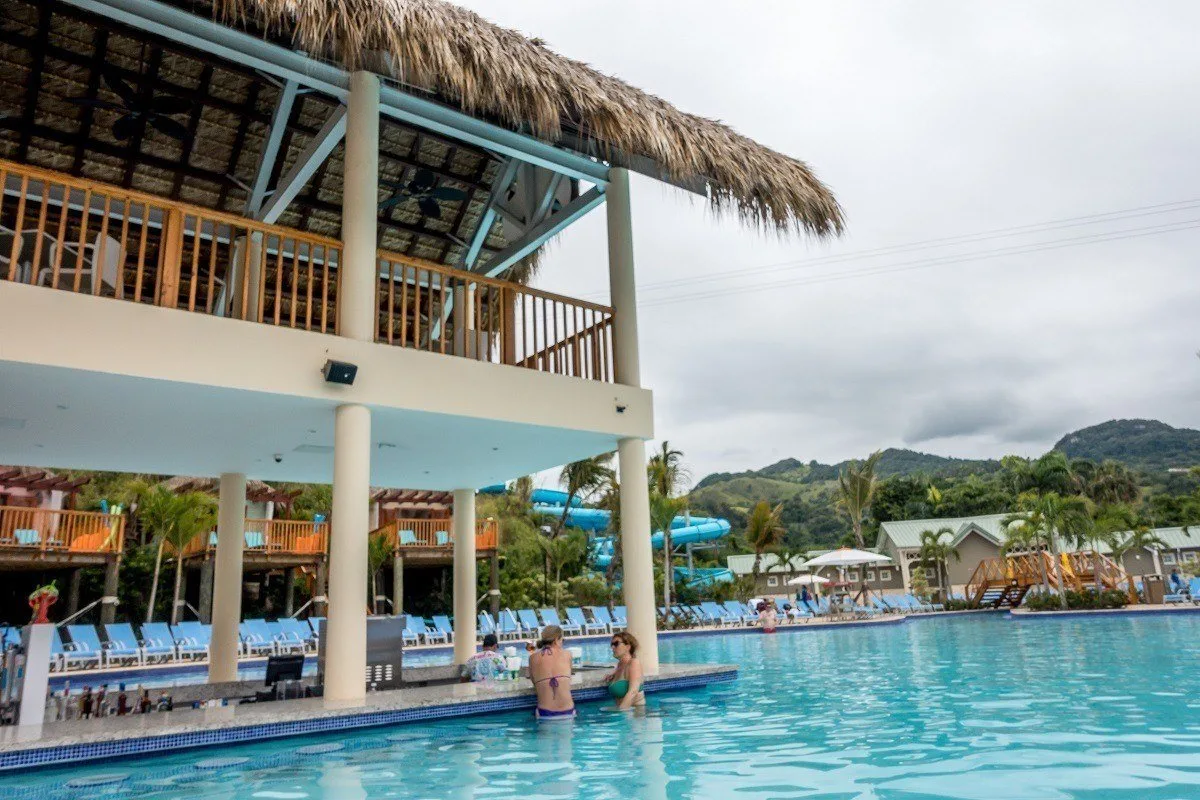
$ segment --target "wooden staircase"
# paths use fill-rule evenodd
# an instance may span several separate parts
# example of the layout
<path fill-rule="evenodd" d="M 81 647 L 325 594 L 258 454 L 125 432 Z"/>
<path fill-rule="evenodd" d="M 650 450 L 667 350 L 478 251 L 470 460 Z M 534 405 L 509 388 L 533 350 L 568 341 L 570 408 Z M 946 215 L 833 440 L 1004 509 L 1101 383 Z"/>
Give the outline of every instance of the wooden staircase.
<path fill-rule="evenodd" d="M 1058 569 L 1053 555 L 1043 550 L 982 560 L 966 585 L 966 598 L 974 608 L 1014 608 L 1019 606 L 1030 589 L 1045 584 L 1056 590 L 1063 588 L 1079 592 L 1095 586 L 1098 566 L 1102 590 L 1119 590 L 1128 593 L 1131 604 L 1138 601 L 1130 579 L 1121 566 L 1107 556 L 1086 552 L 1060 553 Z M 1062 588 L 1059 582 L 1060 571 L 1062 575 Z"/>

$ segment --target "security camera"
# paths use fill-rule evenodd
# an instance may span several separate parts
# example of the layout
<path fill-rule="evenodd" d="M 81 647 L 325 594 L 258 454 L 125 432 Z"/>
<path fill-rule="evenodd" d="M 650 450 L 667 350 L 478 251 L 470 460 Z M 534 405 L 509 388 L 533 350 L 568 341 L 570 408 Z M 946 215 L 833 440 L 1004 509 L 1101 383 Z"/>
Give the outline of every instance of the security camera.
<path fill-rule="evenodd" d="M 616 404 L 616 413 L 623 414 L 626 410 L 627 406 L 623 404 Z"/>
<path fill-rule="evenodd" d="M 278 454 L 274 454 L 273 458 L 276 464 L 277 463 L 281 463 L 283 459 L 283 455 L 276 453 Z"/>

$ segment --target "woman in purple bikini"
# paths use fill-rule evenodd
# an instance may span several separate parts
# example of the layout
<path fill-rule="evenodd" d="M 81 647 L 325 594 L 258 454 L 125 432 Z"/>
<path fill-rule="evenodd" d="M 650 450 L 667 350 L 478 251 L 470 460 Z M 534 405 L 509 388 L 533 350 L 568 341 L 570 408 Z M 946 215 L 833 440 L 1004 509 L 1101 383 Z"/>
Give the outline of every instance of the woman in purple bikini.
<path fill-rule="evenodd" d="M 543 627 L 541 638 L 529 658 L 529 674 L 537 695 L 537 706 L 535 715 L 538 720 L 572 719 L 575 715 L 575 708 L 571 691 L 571 656 L 563 647 L 563 633 L 560 627 L 553 625 Z"/>

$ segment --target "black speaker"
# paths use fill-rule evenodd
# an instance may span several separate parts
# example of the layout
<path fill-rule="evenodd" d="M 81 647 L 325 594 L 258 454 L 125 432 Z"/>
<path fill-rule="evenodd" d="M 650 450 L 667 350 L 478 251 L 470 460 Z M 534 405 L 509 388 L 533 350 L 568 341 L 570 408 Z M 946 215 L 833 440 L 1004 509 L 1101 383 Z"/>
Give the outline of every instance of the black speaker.
<path fill-rule="evenodd" d="M 346 362 L 331 360 L 327 360 L 322 370 L 324 377 L 327 382 L 348 385 L 352 385 L 355 379 L 357 371 L 357 365 Z"/>

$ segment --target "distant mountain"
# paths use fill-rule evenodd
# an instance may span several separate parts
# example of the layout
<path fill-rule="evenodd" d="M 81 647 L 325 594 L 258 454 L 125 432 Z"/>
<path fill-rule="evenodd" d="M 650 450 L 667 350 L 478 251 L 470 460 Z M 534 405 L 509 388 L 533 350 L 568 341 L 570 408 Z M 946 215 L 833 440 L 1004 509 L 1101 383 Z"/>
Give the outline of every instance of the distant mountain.
<path fill-rule="evenodd" d="M 1155 420 L 1133 419 L 1110 421 L 1069 433 L 1056 443 L 1055 448 L 1071 458 L 1086 458 L 1098 462 L 1108 459 L 1120 461 L 1131 467 L 1149 472 L 1161 472 L 1173 468 L 1186 468 L 1200 464 L 1200 430 L 1177 428 Z"/>
<path fill-rule="evenodd" d="M 918 452 L 909 449 L 887 448 L 883 453 L 877 467 L 877 475 L 884 477 L 900 474 L 922 473 L 931 476 L 949 476 L 992 473 L 1000 468 L 999 460 L 977 460 L 953 458 Z M 849 460 L 830 465 L 822 464 L 814 460 L 807 463 L 788 458 L 759 469 L 738 473 L 712 473 L 697 483 L 695 489 L 702 489 L 735 479 L 767 478 L 788 483 L 811 484 L 835 480 L 840 472 L 850 464 Z"/>

